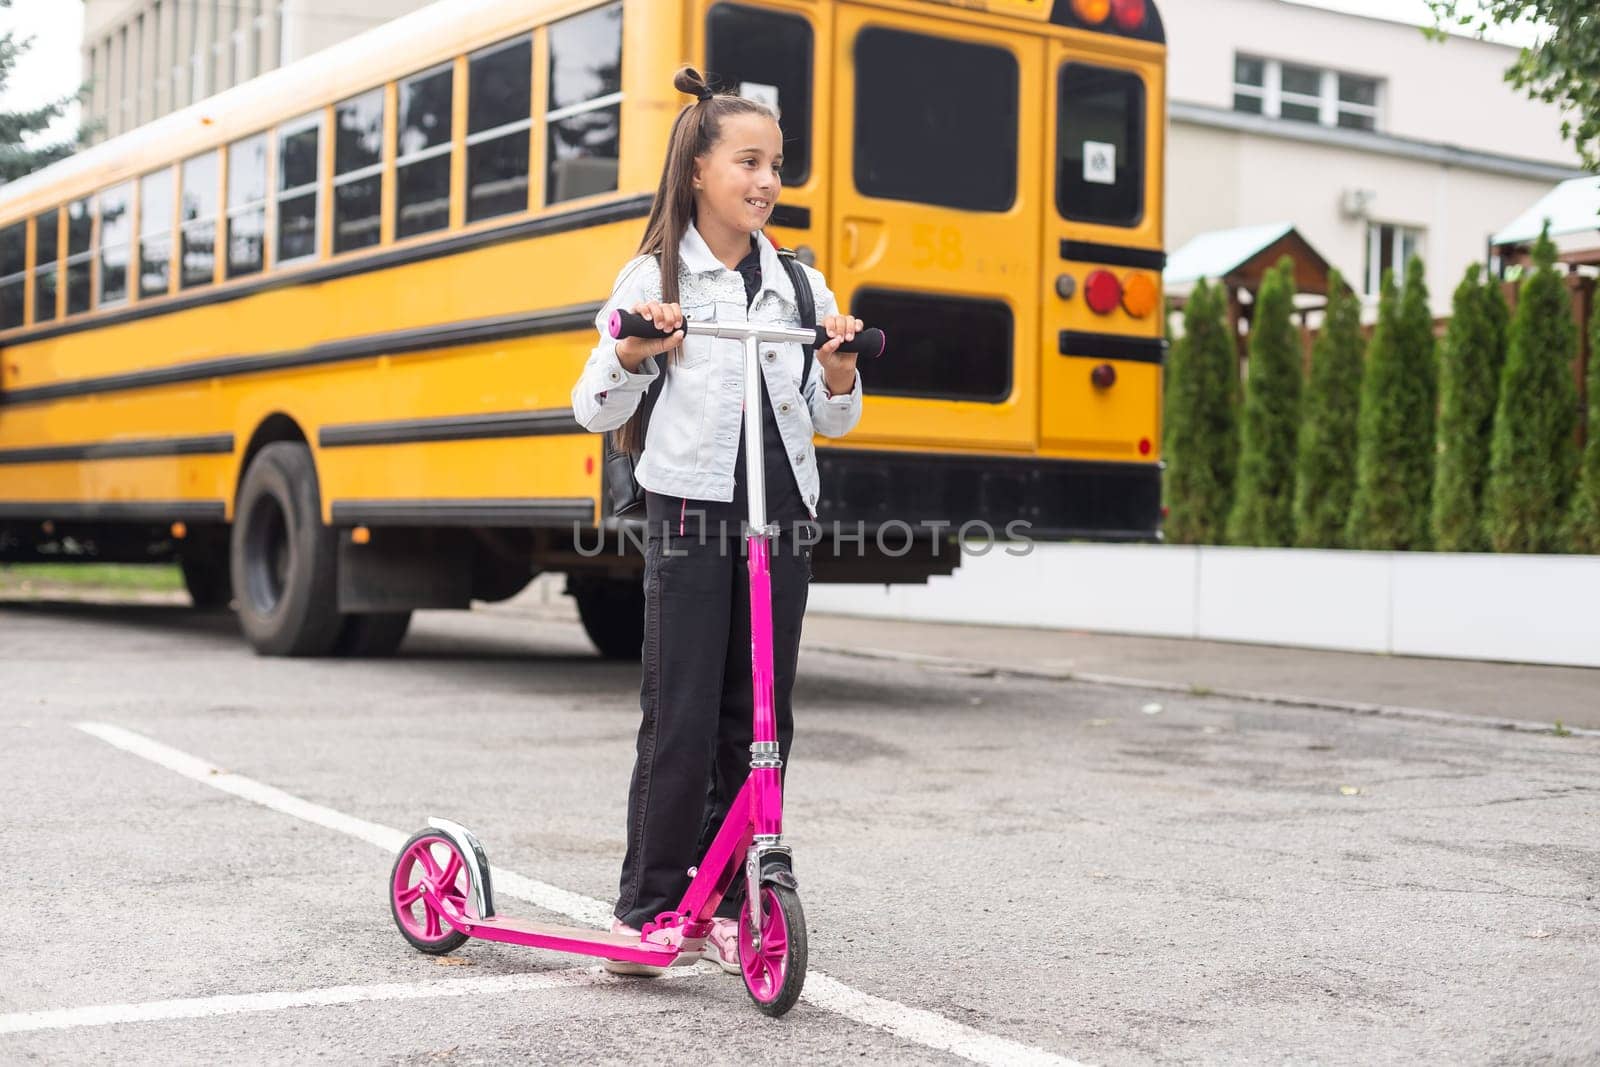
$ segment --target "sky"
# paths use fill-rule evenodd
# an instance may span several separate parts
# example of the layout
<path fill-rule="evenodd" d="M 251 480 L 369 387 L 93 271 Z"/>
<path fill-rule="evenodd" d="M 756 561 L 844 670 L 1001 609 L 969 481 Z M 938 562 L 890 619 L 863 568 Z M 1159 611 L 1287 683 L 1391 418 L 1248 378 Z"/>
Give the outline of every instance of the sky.
<path fill-rule="evenodd" d="M 80 83 L 82 71 L 81 45 L 83 13 L 81 0 L 15 0 L 10 10 L 0 10 L 0 32 L 7 30 L 36 37 L 33 48 L 22 58 L 5 92 L 0 94 L 0 109 L 24 109 L 76 91 Z M 1426 0 L 1285 0 L 1299 5 L 1361 14 L 1420 25 L 1431 22 Z M 1531 43 L 1533 33 L 1524 27 L 1495 33 L 1491 38 L 1518 45 Z M 58 134 L 75 127 L 76 116 L 64 120 L 51 131 Z M 1168 0 L 1168 2 L 1194 2 L 1190 0 Z"/>

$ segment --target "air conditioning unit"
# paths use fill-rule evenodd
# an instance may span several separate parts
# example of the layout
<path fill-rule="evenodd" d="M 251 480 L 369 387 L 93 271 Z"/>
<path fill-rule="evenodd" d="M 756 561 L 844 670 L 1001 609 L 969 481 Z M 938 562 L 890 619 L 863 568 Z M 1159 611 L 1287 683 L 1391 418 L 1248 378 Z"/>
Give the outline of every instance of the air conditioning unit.
<path fill-rule="evenodd" d="M 1341 214 L 1347 218 L 1356 219 L 1368 217 L 1370 207 L 1376 196 L 1375 191 L 1364 189 L 1347 189 L 1342 191 L 1340 199 L 1340 206 Z"/>

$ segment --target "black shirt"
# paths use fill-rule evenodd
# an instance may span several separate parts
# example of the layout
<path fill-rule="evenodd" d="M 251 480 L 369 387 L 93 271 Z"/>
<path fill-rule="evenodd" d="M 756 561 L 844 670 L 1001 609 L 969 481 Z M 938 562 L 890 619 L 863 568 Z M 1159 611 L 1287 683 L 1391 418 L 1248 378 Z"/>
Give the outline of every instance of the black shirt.
<path fill-rule="evenodd" d="M 730 502 L 666 496 L 646 491 L 646 517 L 652 529 L 664 522 L 671 532 L 681 528 L 686 535 L 698 536 L 700 532 L 697 516 L 706 523 L 705 532 L 708 537 L 724 528 L 729 536 L 742 535 L 742 523 L 749 517 L 745 470 L 746 460 L 742 420 L 734 471 L 734 495 Z M 761 382 L 763 445 L 768 522 L 786 526 L 810 519 L 810 513 L 802 498 L 779 430 L 763 376 Z M 760 251 L 753 237 L 751 252 L 736 266 L 744 281 L 748 310 L 760 289 L 762 280 Z"/>

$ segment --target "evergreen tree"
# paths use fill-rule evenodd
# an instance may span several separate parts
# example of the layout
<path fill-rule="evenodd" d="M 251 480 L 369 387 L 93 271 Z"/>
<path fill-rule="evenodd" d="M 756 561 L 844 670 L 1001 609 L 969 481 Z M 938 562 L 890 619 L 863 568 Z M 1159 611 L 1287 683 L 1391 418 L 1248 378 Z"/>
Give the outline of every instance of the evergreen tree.
<path fill-rule="evenodd" d="M 1391 272 L 1384 272 L 1379 314 L 1363 377 L 1358 428 L 1356 487 L 1346 541 L 1353 547 L 1375 550 L 1417 550 L 1429 547 L 1430 501 L 1434 459 L 1435 383 L 1434 341 L 1422 260 L 1414 256 L 1407 265 L 1403 291 L 1397 293 Z"/>
<path fill-rule="evenodd" d="M 1355 481 L 1356 434 L 1363 360 L 1359 300 L 1335 270 L 1329 277 L 1330 294 L 1321 331 L 1314 347 L 1299 436 L 1294 502 L 1295 543 L 1301 547 L 1342 547 Z"/>
<path fill-rule="evenodd" d="M 1228 522 L 1228 541 L 1236 545 L 1287 546 L 1294 542 L 1293 505 L 1296 444 L 1300 407 L 1302 351 L 1299 336 L 1293 322 L 1294 271 L 1292 261 L 1286 257 L 1264 277 L 1255 305 L 1250 332 L 1248 374 L 1241 423 L 1242 428 L 1237 490 Z"/>
<path fill-rule="evenodd" d="M 1575 425 L 1576 393 L 1572 371 L 1578 340 L 1564 277 L 1554 267 L 1555 251 L 1546 229 L 1533 249 L 1534 269 L 1523 283 L 1509 333 L 1507 360 L 1502 375 L 1491 440 L 1490 467 L 1484 502 L 1485 525 L 1492 548 L 1502 552 L 1553 552 L 1563 548 L 1562 530 L 1576 467 Z"/>
<path fill-rule="evenodd" d="M 79 137 L 28 147 L 23 144 L 24 136 L 42 132 L 63 115 L 76 97 L 68 96 L 32 109 L 21 111 L 0 111 L 0 184 L 12 181 L 72 154 L 76 149 Z M 0 92 L 4 91 L 20 58 L 32 44 L 32 38 L 18 39 L 13 31 L 0 34 Z M 0 12 L 10 9 L 13 0 L 0 0 Z"/>
<path fill-rule="evenodd" d="M 1503 361 L 1496 348 L 1504 338 L 1494 305 L 1505 315 L 1496 280 L 1480 283 L 1480 265 L 1472 264 L 1454 293 L 1452 318 L 1442 346 L 1440 364 L 1440 399 L 1436 475 L 1432 514 L 1433 543 L 1440 551 L 1479 552 L 1488 549 L 1482 523 L 1482 492 L 1488 469 L 1490 440 L 1499 381 L 1493 376 Z"/>
<path fill-rule="evenodd" d="M 1165 487 L 1168 511 L 1165 526 L 1166 541 L 1185 544 L 1221 543 L 1231 495 L 1236 461 L 1237 358 L 1227 329 L 1223 290 L 1199 281 L 1184 310 L 1184 334 L 1171 351 L 1166 371 L 1167 383 L 1164 423 Z"/>
<path fill-rule="evenodd" d="M 1587 554 L 1600 554 L 1600 306 L 1591 311 L 1590 355 L 1586 381 L 1587 401 L 1586 439 L 1577 491 L 1574 498 L 1569 527 L 1569 547 L 1572 551 Z"/>

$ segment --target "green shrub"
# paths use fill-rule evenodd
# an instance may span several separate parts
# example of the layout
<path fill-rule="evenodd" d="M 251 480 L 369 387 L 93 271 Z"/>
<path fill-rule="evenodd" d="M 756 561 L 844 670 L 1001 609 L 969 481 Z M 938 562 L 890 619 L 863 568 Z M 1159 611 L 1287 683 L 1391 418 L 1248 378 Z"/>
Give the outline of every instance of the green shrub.
<path fill-rule="evenodd" d="M 1524 280 L 1510 327 L 1506 362 L 1502 374 L 1491 441 L 1490 466 L 1484 501 L 1484 519 L 1490 545 L 1500 552 L 1554 552 L 1565 547 L 1564 526 L 1576 468 L 1576 392 L 1572 372 L 1578 339 L 1564 277 L 1554 269 L 1554 248 L 1544 232 L 1534 248 L 1534 270 Z"/>
<path fill-rule="evenodd" d="M 1422 260 L 1414 256 L 1407 265 L 1403 292 L 1397 294 L 1392 274 L 1385 271 L 1378 318 L 1363 377 L 1358 429 L 1356 486 L 1346 541 L 1353 547 L 1375 550 L 1415 550 L 1429 547 L 1430 504 L 1434 451 L 1435 388 L 1434 341 Z"/>
<path fill-rule="evenodd" d="M 1586 440 L 1580 473 L 1569 521 L 1569 546 L 1572 551 L 1589 554 L 1600 554 L 1600 304 L 1591 309 L 1589 360 L 1586 382 L 1587 400 Z"/>
<path fill-rule="evenodd" d="M 1221 542 L 1232 491 L 1236 459 L 1237 353 L 1227 328 L 1224 290 L 1198 282 L 1184 310 L 1184 334 L 1172 348 L 1167 364 L 1163 440 L 1165 462 L 1164 491 L 1168 510 L 1164 535 L 1170 543 L 1197 544 Z"/>
<path fill-rule="evenodd" d="M 1480 282 L 1481 266 L 1473 263 L 1454 293 L 1451 321 L 1440 352 L 1440 400 L 1432 526 L 1435 547 L 1441 551 L 1480 552 L 1488 548 L 1482 522 L 1482 495 L 1489 464 L 1489 449 L 1498 388 L 1497 370 L 1504 361 L 1498 347 L 1503 341 L 1504 303 L 1495 280 Z"/>
<path fill-rule="evenodd" d="M 1301 547 L 1342 547 L 1354 487 L 1357 421 L 1363 358 L 1359 298 L 1345 286 L 1337 270 L 1329 276 L 1330 294 L 1321 330 L 1315 344 L 1299 430 L 1294 502 L 1295 543 Z"/>
<path fill-rule="evenodd" d="M 1248 369 L 1241 425 L 1241 445 L 1237 489 L 1228 524 L 1228 540 L 1235 545 L 1286 546 L 1294 542 L 1293 505 L 1295 462 L 1300 407 L 1302 348 L 1293 320 L 1294 272 L 1292 262 L 1286 257 L 1267 274 L 1258 293 L 1251 324 Z"/>

